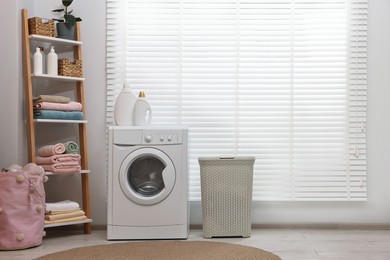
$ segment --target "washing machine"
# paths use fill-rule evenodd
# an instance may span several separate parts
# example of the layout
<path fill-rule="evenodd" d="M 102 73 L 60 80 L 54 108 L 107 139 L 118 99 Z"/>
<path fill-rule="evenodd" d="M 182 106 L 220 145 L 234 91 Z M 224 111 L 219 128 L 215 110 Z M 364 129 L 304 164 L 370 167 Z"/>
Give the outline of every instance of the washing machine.
<path fill-rule="evenodd" d="M 107 240 L 154 239 L 188 239 L 189 227 L 188 176 L 188 130 L 183 127 L 165 128 L 157 127 L 110 126 L 109 131 L 108 187 L 108 207 Z"/>

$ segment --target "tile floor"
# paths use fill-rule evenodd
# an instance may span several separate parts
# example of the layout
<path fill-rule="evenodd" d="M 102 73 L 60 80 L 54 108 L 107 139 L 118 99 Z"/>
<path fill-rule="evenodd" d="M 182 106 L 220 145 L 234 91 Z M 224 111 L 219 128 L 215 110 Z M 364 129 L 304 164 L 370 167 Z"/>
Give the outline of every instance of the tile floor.
<path fill-rule="evenodd" d="M 253 229 L 250 238 L 222 238 L 204 239 L 202 236 L 202 230 L 196 229 L 191 231 L 188 240 L 202 240 L 234 243 L 256 247 L 272 252 L 280 256 L 284 260 L 315 260 L 319 259 L 340 260 L 390 260 L 390 230 L 353 230 L 331 229 Z M 78 247 L 101 244 L 114 243 L 119 241 L 106 241 L 106 230 L 93 230 L 92 234 L 84 235 L 81 230 L 75 230 L 71 231 L 48 229 L 42 245 L 38 247 L 24 250 L 14 251 L 0 251 L 0 259 L 9 260 L 29 260 L 50 253 Z"/>

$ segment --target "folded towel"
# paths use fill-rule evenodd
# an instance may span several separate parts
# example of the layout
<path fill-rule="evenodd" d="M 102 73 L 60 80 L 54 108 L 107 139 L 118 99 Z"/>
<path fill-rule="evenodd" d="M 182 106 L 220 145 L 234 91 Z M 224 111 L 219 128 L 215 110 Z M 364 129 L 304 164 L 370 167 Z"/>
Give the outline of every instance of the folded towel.
<path fill-rule="evenodd" d="M 69 111 L 49 110 L 35 110 L 33 111 L 34 117 L 34 119 L 51 119 L 70 120 L 82 120 L 83 118 L 83 113 L 79 111 Z"/>
<path fill-rule="evenodd" d="M 39 109 L 52 110 L 71 111 L 81 111 L 82 109 L 82 104 L 78 102 L 71 101 L 68 103 L 62 103 L 48 102 L 44 102 L 34 103 L 33 105 L 33 109 Z"/>
<path fill-rule="evenodd" d="M 47 157 L 49 156 L 62 154 L 66 151 L 65 146 L 63 143 L 56 143 L 58 144 L 51 145 L 47 145 L 42 147 L 37 150 L 37 155 L 43 157 Z"/>
<path fill-rule="evenodd" d="M 81 168 L 78 162 L 63 162 L 59 163 L 51 164 L 44 165 L 46 164 L 40 165 L 47 171 L 55 173 L 75 173 L 80 171 L 81 169 Z"/>
<path fill-rule="evenodd" d="M 50 224 L 66 222 L 73 222 L 78 221 L 85 220 L 88 218 L 85 216 L 78 216 L 80 217 L 76 217 L 63 219 L 50 221 L 46 220 L 43 222 L 46 224 Z"/>
<path fill-rule="evenodd" d="M 77 143 L 73 141 L 69 141 L 65 143 L 64 143 L 66 151 L 64 152 L 67 154 L 78 154 L 79 152 L 79 147 Z"/>
<path fill-rule="evenodd" d="M 54 155 L 46 157 L 36 156 L 35 163 L 41 165 L 58 163 L 63 162 L 79 162 L 80 160 L 80 155 L 78 154 L 61 154 L 57 155 Z"/>
<path fill-rule="evenodd" d="M 69 200 L 62 200 L 64 201 L 52 202 L 50 203 L 46 203 L 46 211 L 63 210 L 71 210 L 80 209 L 80 205 L 76 202 Z"/>
<path fill-rule="evenodd" d="M 38 97 L 34 97 L 33 100 L 33 102 L 46 102 L 63 103 L 69 103 L 71 101 L 70 98 L 65 97 L 61 96 L 47 95 L 39 95 Z"/>
<path fill-rule="evenodd" d="M 82 209 L 79 208 L 77 209 L 70 209 L 66 210 L 68 209 L 60 210 L 50 210 L 45 212 L 46 215 L 53 215 L 66 214 L 76 212 Z"/>
<path fill-rule="evenodd" d="M 75 217 L 84 216 L 85 216 L 85 212 L 81 210 L 79 210 L 72 212 L 68 213 L 58 214 L 46 214 L 45 216 L 45 220 L 52 221 L 63 219 L 67 219 Z"/>

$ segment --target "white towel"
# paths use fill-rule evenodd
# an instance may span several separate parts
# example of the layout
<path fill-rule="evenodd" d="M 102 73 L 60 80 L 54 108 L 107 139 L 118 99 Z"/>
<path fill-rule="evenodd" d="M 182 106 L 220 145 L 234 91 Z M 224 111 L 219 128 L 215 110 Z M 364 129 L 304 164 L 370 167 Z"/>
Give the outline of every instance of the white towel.
<path fill-rule="evenodd" d="M 63 200 L 65 201 L 61 201 L 52 203 L 46 203 L 46 211 L 61 210 L 66 210 L 79 209 L 80 207 L 80 205 L 76 202 L 69 200 Z"/>

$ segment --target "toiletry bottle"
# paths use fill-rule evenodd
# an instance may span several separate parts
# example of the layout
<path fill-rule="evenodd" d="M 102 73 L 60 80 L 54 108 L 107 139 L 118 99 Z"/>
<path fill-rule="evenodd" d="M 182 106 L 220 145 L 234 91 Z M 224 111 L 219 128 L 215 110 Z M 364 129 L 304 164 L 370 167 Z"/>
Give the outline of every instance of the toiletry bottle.
<path fill-rule="evenodd" d="M 135 95 L 133 93 L 129 85 L 130 84 L 125 83 L 124 86 L 115 103 L 114 112 L 114 117 L 116 125 L 134 125 L 134 121 L 133 117 L 134 111 L 134 106 L 137 99 Z"/>
<path fill-rule="evenodd" d="M 33 56 L 34 56 L 33 61 L 33 66 L 34 74 L 37 75 L 42 74 L 43 70 L 42 69 L 43 62 L 42 59 L 43 59 L 39 46 L 38 48 L 37 46 L 36 51 Z"/>
<path fill-rule="evenodd" d="M 139 126 L 148 125 L 151 123 L 152 115 L 151 107 L 149 103 L 146 99 L 145 94 L 143 91 L 141 91 L 137 100 L 135 104 L 134 111 L 134 119 L 135 125 Z"/>
<path fill-rule="evenodd" d="M 52 46 L 49 53 L 48 52 L 47 59 L 47 74 L 50 75 L 54 75 L 54 76 L 58 75 L 58 58 L 57 54 L 56 54 L 53 46 Z"/>
<path fill-rule="evenodd" d="M 40 49 L 40 51 L 42 55 L 42 73 L 45 74 L 46 74 L 47 67 L 46 66 L 46 58 L 44 50 L 44 47 L 39 47 Z"/>

